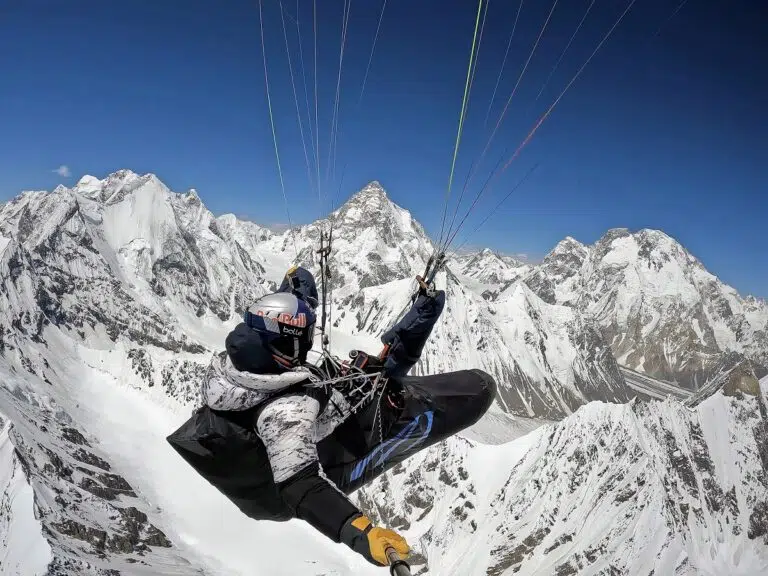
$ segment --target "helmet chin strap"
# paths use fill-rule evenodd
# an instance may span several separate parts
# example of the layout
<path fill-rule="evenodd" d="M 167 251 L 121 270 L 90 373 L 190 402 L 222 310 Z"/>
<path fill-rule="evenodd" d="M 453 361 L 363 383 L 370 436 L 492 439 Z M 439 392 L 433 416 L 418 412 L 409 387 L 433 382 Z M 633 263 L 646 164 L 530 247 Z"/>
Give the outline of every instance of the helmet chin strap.
<path fill-rule="evenodd" d="M 298 338 L 292 338 L 293 342 L 294 353 L 293 358 L 290 358 L 276 349 L 270 344 L 270 348 L 273 354 L 272 355 L 275 361 L 282 366 L 286 368 L 293 368 L 301 364 L 300 355 L 300 346 Z"/>
<path fill-rule="evenodd" d="M 275 354 L 271 355 L 275 361 L 281 366 L 285 368 L 292 368 L 293 364 L 290 362 L 282 358 L 281 355 Z"/>

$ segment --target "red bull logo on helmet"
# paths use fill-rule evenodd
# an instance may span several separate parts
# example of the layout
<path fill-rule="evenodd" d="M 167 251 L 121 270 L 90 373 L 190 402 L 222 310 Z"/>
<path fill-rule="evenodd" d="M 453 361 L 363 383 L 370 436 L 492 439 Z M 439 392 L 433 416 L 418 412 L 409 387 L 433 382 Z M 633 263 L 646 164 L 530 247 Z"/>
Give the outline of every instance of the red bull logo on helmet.
<path fill-rule="evenodd" d="M 277 317 L 278 323 L 286 324 L 291 326 L 303 328 L 307 326 L 306 315 L 305 313 L 299 313 L 295 316 L 291 314 L 287 313 L 282 313 Z"/>
<path fill-rule="evenodd" d="M 278 323 L 301 328 L 305 328 L 307 325 L 307 321 L 306 314 L 302 312 L 295 315 L 284 312 L 277 315 L 276 320 Z M 257 310 L 254 314 L 257 316 L 265 317 L 264 310 Z"/>

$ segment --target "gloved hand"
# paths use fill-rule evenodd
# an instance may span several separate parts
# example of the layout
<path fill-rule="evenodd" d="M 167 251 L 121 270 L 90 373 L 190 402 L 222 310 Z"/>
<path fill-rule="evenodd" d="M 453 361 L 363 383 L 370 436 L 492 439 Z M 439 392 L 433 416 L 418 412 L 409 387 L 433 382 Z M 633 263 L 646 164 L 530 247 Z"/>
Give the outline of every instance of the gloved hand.
<path fill-rule="evenodd" d="M 392 547 L 402 558 L 406 558 L 410 552 L 410 548 L 404 538 L 392 530 L 373 526 L 369 518 L 362 515 L 357 515 L 350 518 L 343 526 L 340 535 L 340 540 L 354 550 L 362 555 L 370 562 L 376 565 L 385 566 L 389 564 L 386 555 L 387 548 Z"/>

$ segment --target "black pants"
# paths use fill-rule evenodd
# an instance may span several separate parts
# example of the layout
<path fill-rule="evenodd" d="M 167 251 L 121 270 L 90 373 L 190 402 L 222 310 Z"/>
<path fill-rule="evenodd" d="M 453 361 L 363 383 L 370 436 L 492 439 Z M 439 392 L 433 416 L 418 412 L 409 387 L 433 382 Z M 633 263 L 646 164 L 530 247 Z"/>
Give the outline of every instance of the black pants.
<path fill-rule="evenodd" d="M 403 403 L 394 408 L 385 399 L 378 405 L 372 404 L 351 418 L 318 444 L 320 462 L 327 477 L 346 493 L 350 493 L 415 453 L 461 431 L 479 420 L 490 406 L 495 396 L 496 386 L 491 376 L 479 370 L 467 370 L 449 373 L 418 377 L 405 377 L 391 382 L 387 385 L 401 388 L 396 390 Z M 292 517 L 282 500 L 273 481 L 269 462 L 265 448 L 253 430 L 253 411 L 235 412 L 219 412 L 203 407 L 168 438 L 169 443 L 189 464 L 232 501 L 247 515 L 255 519 L 287 520 Z"/>

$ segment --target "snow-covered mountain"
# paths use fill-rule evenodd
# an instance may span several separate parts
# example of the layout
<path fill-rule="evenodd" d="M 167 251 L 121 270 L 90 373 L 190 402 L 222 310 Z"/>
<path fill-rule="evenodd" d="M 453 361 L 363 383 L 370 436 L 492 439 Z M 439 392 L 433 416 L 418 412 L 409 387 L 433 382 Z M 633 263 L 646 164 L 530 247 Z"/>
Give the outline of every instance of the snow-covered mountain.
<path fill-rule="evenodd" d="M 361 559 L 343 546 L 333 546 L 303 523 L 276 524 L 252 522 L 193 471 L 165 441 L 165 436 L 188 418 L 189 409 L 157 387 L 148 390 L 141 375 L 133 371 L 131 361 L 121 349 L 84 350 L 65 336 L 50 333 L 45 344 L 33 343 L 32 348 L 46 351 L 51 384 L 0 359 L 0 490 L 0 576 L 192 576 L 244 576 L 253 574 L 254 567 L 273 575 L 374 574 Z"/>
<path fill-rule="evenodd" d="M 153 175 L 140 176 L 123 170 L 96 184 L 96 180 L 86 177 L 72 190 L 60 186 L 52 193 L 25 193 L 0 209 L 0 233 L 4 238 L 3 260 L 10 271 L 10 282 L 4 283 L 4 290 L 27 289 L 32 292 L 9 301 L 25 330 L 29 322 L 37 335 L 47 322 L 75 332 L 85 340 L 98 326 L 116 340 L 119 335 L 140 344 L 149 343 L 169 349 L 202 352 L 204 347 L 197 329 L 230 320 L 235 310 L 242 310 L 247 302 L 265 292 L 264 269 L 241 250 L 224 242 L 216 233 L 215 220 L 195 193 L 174 194 Z"/>
<path fill-rule="evenodd" d="M 108 455 L 84 435 L 82 426 L 51 396 L 43 396 L 28 384 L 35 378 L 17 376 L 4 364 L 0 368 L 0 408 L 6 416 L 0 415 L 0 501 L 0 575 L 71 574 L 116 574 L 120 573 L 185 575 L 202 574 L 201 568 L 191 563 L 152 522 L 158 513 L 113 466 Z"/>
<path fill-rule="evenodd" d="M 541 428 L 511 443 L 489 447 L 458 436 L 415 456 L 356 493 L 360 503 L 372 516 L 403 531 L 417 545 L 419 574 L 452 574 L 525 575 L 529 574 L 716 575 L 751 576 L 768 572 L 768 421 L 754 396 L 728 397 L 719 392 L 691 411 L 674 400 L 647 403 L 636 400 L 622 406 L 593 402 L 561 422 Z"/>
<path fill-rule="evenodd" d="M 218 351 L 248 302 L 275 287 L 290 264 L 299 262 L 316 272 L 319 233 L 333 231 L 329 309 L 333 350 L 341 356 L 354 346 L 377 352 L 379 336 L 409 303 L 415 275 L 422 272 L 433 247 L 423 229 L 407 211 L 391 202 L 378 182 L 369 184 L 329 217 L 281 234 L 228 215 L 213 217 L 193 191 L 177 195 L 156 177 L 121 171 L 102 179 L 86 176 L 71 189 L 25 193 L 0 208 L 0 529 L 0 576 L 36 569 L 51 562 L 51 574 L 208 574 L 248 574 L 257 564 L 271 574 L 377 574 L 346 548 L 332 546 L 301 523 L 266 525 L 249 521 L 173 454 L 163 438 L 185 419 L 197 401 L 199 381 L 212 353 Z M 536 432 L 517 443 L 489 447 L 467 438 L 507 438 L 572 414 L 590 431 L 630 409 L 588 401 L 627 402 L 632 396 L 608 343 L 617 350 L 616 338 L 590 301 L 573 298 L 595 251 L 568 239 L 537 268 L 488 251 L 453 257 L 436 281 L 448 293 L 447 308 L 415 371 L 431 372 L 478 366 L 495 375 L 499 385 L 498 403 L 476 429 L 439 447 L 450 452 L 460 445 L 500 460 L 452 471 L 460 477 L 469 474 L 476 486 L 510 470 L 545 432 Z M 562 446 L 552 448 L 547 477 L 571 456 Z M 449 539 L 446 534 L 430 539 L 431 560 Z M 465 570 L 499 566 L 496 552 Z M 431 574 L 453 574 L 451 567 L 431 561 Z M 285 542 L 302 541 L 302 550 L 286 552 Z M 613 443 L 595 447 L 609 459 Z M 402 517 L 416 527 L 415 508 Z M 662 484 L 648 489 L 660 499 Z M 591 512 L 587 504 L 572 516 Z M 734 419 L 734 434 L 744 433 Z M 682 444 L 691 429 L 680 431 Z"/>
<path fill-rule="evenodd" d="M 749 297 L 743 297 L 704 268 L 700 261 L 673 239 L 659 231 L 646 229 L 632 234 L 627 229 L 613 229 L 593 245 L 586 246 L 571 238 L 562 241 L 524 281 L 546 302 L 570 305 L 596 320 L 620 364 L 662 379 L 677 381 L 682 386 L 695 389 L 709 379 L 724 353 L 737 352 L 756 363 L 761 371 L 768 371 L 768 303 Z"/>
<path fill-rule="evenodd" d="M 246 302 L 272 288 L 292 262 L 299 262 L 318 273 L 317 250 L 321 231 L 334 235 L 331 268 L 331 325 L 347 344 L 378 348 L 377 338 L 406 307 L 413 289 L 413 277 L 422 271 L 433 248 L 423 229 L 407 211 L 391 202 L 378 182 L 370 183 L 328 218 L 280 235 L 227 214 L 214 219 L 195 193 L 174 194 L 153 175 L 142 176 L 122 170 L 101 180 L 85 176 L 74 188 L 24 194 L 0 210 L 0 232 L 8 241 L 4 257 L 19 263 L 29 294 L 16 300 L 18 325 L 38 337 L 48 321 L 87 340 L 99 327 L 127 347 L 135 369 L 146 375 L 147 385 L 163 382 L 173 393 L 191 399 L 195 389 L 167 383 L 176 373 L 198 374 L 204 356 L 220 347 L 226 329 L 242 311 Z M 486 286 L 518 277 L 530 269 L 527 265 L 486 251 L 452 263 L 438 281 L 449 292 L 448 309 L 417 371 L 451 370 L 470 365 L 484 368 L 496 376 L 503 390 L 498 408 L 523 416 L 560 418 L 590 399 L 625 401 L 630 397 L 605 343 L 590 321 L 571 310 L 545 303 L 523 286 L 489 302 Z M 163 351 L 181 351 L 189 354 L 181 364 Z M 78 298 L 60 297 L 75 292 Z"/>
<path fill-rule="evenodd" d="M 173 194 L 155 175 L 140 176 L 124 169 L 101 180 L 86 175 L 73 189 L 25 193 L 0 208 L 0 229 L 13 287 L 27 292 L 8 301 L 7 330 L 37 338 L 48 321 L 87 340 L 98 325 L 115 341 L 131 342 L 134 366 L 148 375 L 153 361 L 145 343 L 170 351 L 187 351 L 186 372 L 196 372 L 195 357 L 217 349 L 226 330 L 248 302 L 273 287 L 290 264 L 298 261 L 316 272 L 319 233 L 333 231 L 331 322 L 335 332 L 358 339 L 357 345 L 377 347 L 376 338 L 407 306 L 415 275 L 422 271 L 433 247 L 423 229 L 408 212 L 392 203 L 379 183 L 371 182 L 328 218 L 279 234 L 229 215 L 214 218 L 195 193 Z M 768 361 L 768 306 L 754 299 L 744 299 L 721 283 L 677 243 L 660 232 L 612 230 L 591 248 L 567 237 L 537 267 L 485 250 L 474 254 L 454 255 L 438 281 L 449 293 L 448 308 L 416 371 L 449 370 L 473 364 L 494 374 L 501 386 L 499 408 L 520 415 L 558 419 L 590 399 L 626 401 L 631 395 L 605 343 L 624 366 L 664 379 L 702 384 L 725 351 L 733 349 L 757 361 L 759 371 Z M 161 376 L 148 377 L 147 385 L 168 380 L 171 368 Z"/>
<path fill-rule="evenodd" d="M 507 286 L 513 284 L 530 272 L 531 266 L 512 257 L 498 253 L 486 248 L 478 252 L 453 255 L 451 260 L 450 267 L 456 274 L 461 276 L 464 283 L 471 286 L 476 291 L 488 298 L 492 298 L 502 286 Z"/>

